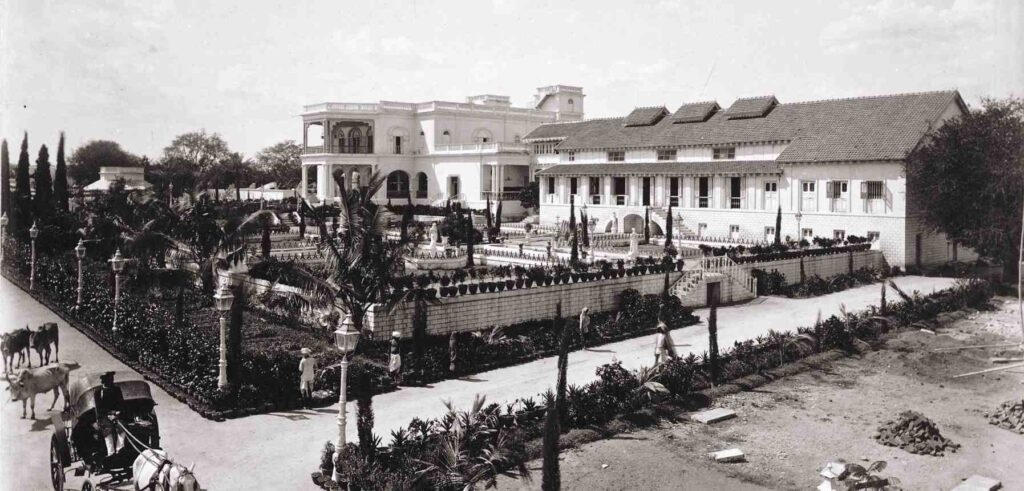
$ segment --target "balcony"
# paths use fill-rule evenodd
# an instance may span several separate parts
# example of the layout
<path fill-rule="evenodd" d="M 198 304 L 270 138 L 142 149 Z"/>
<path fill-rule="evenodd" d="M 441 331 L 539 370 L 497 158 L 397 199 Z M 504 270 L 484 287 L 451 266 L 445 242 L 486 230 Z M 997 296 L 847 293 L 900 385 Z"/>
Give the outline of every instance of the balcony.
<path fill-rule="evenodd" d="M 439 144 L 435 146 L 433 154 L 462 155 L 488 154 L 505 153 L 516 153 L 527 154 L 528 145 L 521 143 L 502 143 L 494 142 L 492 143 L 447 144 Z"/>
<path fill-rule="evenodd" d="M 373 154 L 373 149 L 368 145 L 354 145 L 336 146 L 326 147 L 322 145 L 318 146 L 307 146 L 303 148 L 302 155 L 321 154 Z"/>

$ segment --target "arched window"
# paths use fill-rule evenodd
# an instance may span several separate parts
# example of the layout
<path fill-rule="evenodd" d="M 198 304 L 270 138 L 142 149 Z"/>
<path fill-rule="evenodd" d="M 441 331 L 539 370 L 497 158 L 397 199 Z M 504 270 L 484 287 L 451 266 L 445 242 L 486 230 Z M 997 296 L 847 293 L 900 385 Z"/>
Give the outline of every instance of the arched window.
<path fill-rule="evenodd" d="M 349 132 L 350 147 L 351 149 L 349 153 L 361 153 L 360 148 L 361 143 L 362 139 L 362 135 L 359 128 L 354 128 Z"/>
<path fill-rule="evenodd" d="M 451 144 L 451 136 L 450 131 L 446 130 L 442 133 L 442 144 L 447 145 Z"/>
<path fill-rule="evenodd" d="M 399 154 L 409 153 L 408 131 L 404 128 L 398 127 L 393 127 L 388 130 L 388 138 L 392 153 Z"/>
<path fill-rule="evenodd" d="M 374 139 L 373 128 L 371 127 L 366 130 L 366 148 L 364 153 L 373 153 L 374 145 Z"/>
<path fill-rule="evenodd" d="M 472 138 L 474 143 L 488 143 L 493 141 L 492 133 L 488 130 L 483 128 L 477 128 L 473 133 Z"/>
<path fill-rule="evenodd" d="M 337 146 L 337 151 L 341 153 L 345 153 L 345 129 L 340 126 L 335 126 L 332 131 L 332 136 Z"/>
<path fill-rule="evenodd" d="M 403 171 L 398 170 L 390 173 L 387 178 L 387 198 L 409 198 L 409 177 L 407 173 Z"/>
<path fill-rule="evenodd" d="M 416 199 L 426 199 L 428 196 L 428 180 L 427 176 L 424 172 L 420 172 L 417 174 L 417 178 Z"/>
<path fill-rule="evenodd" d="M 574 104 L 574 100 L 571 98 L 567 101 L 569 112 L 575 112 Z"/>

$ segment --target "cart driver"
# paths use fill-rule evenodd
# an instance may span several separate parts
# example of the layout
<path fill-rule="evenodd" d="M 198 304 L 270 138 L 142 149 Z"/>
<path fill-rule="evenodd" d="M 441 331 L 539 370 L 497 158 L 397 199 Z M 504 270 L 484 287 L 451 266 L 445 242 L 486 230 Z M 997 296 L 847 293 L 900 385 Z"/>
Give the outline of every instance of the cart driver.
<path fill-rule="evenodd" d="M 108 458 L 112 456 L 124 446 L 125 435 L 117 423 L 120 417 L 120 412 L 124 406 L 123 394 L 120 388 L 113 383 L 114 371 L 103 373 L 100 378 L 102 385 L 95 394 L 96 422 L 104 437 Z"/>

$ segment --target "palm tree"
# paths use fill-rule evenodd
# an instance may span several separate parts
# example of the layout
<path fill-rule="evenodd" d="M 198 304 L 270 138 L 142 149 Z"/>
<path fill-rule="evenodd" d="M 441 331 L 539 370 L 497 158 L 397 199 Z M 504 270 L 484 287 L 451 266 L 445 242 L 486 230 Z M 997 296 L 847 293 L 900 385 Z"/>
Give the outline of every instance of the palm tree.
<path fill-rule="evenodd" d="M 300 288 L 309 288 L 309 294 L 320 301 L 338 302 L 349 315 L 356 329 L 362 332 L 365 315 L 374 304 L 380 304 L 391 310 L 408 295 L 396 287 L 395 275 L 400 272 L 404 264 L 403 256 L 408 238 L 395 240 L 386 235 L 390 214 L 385 208 L 374 203 L 371 198 L 377 194 L 385 183 L 385 178 L 375 171 L 370 177 L 365 187 L 358 190 L 349 190 L 339 181 L 338 186 L 340 193 L 338 222 L 339 226 L 337 239 L 323 242 L 328 252 L 325 271 L 326 279 L 318 282 L 306 277 Z M 326 231 L 321 218 L 319 223 L 322 234 Z"/>
<path fill-rule="evenodd" d="M 416 475 L 416 483 L 425 483 L 433 489 L 448 490 L 471 490 L 496 487 L 498 476 L 507 476 L 516 479 L 521 478 L 528 481 L 530 477 L 525 447 L 510 431 L 498 428 L 496 415 L 483 411 L 485 398 L 478 395 L 469 411 L 456 411 L 449 402 L 445 402 L 449 416 L 453 421 L 451 430 L 442 435 L 430 454 L 423 460 L 416 460 L 421 466 Z"/>

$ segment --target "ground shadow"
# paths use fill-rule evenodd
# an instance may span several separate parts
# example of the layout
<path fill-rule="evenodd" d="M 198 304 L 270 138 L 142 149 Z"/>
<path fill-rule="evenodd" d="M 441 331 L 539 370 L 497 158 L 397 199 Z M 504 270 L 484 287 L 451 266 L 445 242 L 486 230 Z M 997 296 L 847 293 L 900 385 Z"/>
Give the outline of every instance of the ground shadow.
<path fill-rule="evenodd" d="M 613 350 L 607 349 L 592 349 L 588 348 L 583 350 L 584 351 L 598 353 L 617 353 Z"/>
<path fill-rule="evenodd" d="M 267 413 L 271 416 L 282 418 L 292 421 L 302 421 L 307 420 L 310 418 L 305 414 L 297 410 L 293 410 L 291 411 L 271 413 Z"/>
<path fill-rule="evenodd" d="M 34 432 L 43 431 L 52 424 L 52 420 L 48 417 L 44 419 L 37 419 L 33 420 L 31 429 L 30 431 Z"/>
<path fill-rule="evenodd" d="M 487 382 L 487 380 L 478 378 L 479 377 L 474 376 L 470 375 L 472 376 L 461 377 L 456 380 L 476 383 L 483 382 Z"/>

